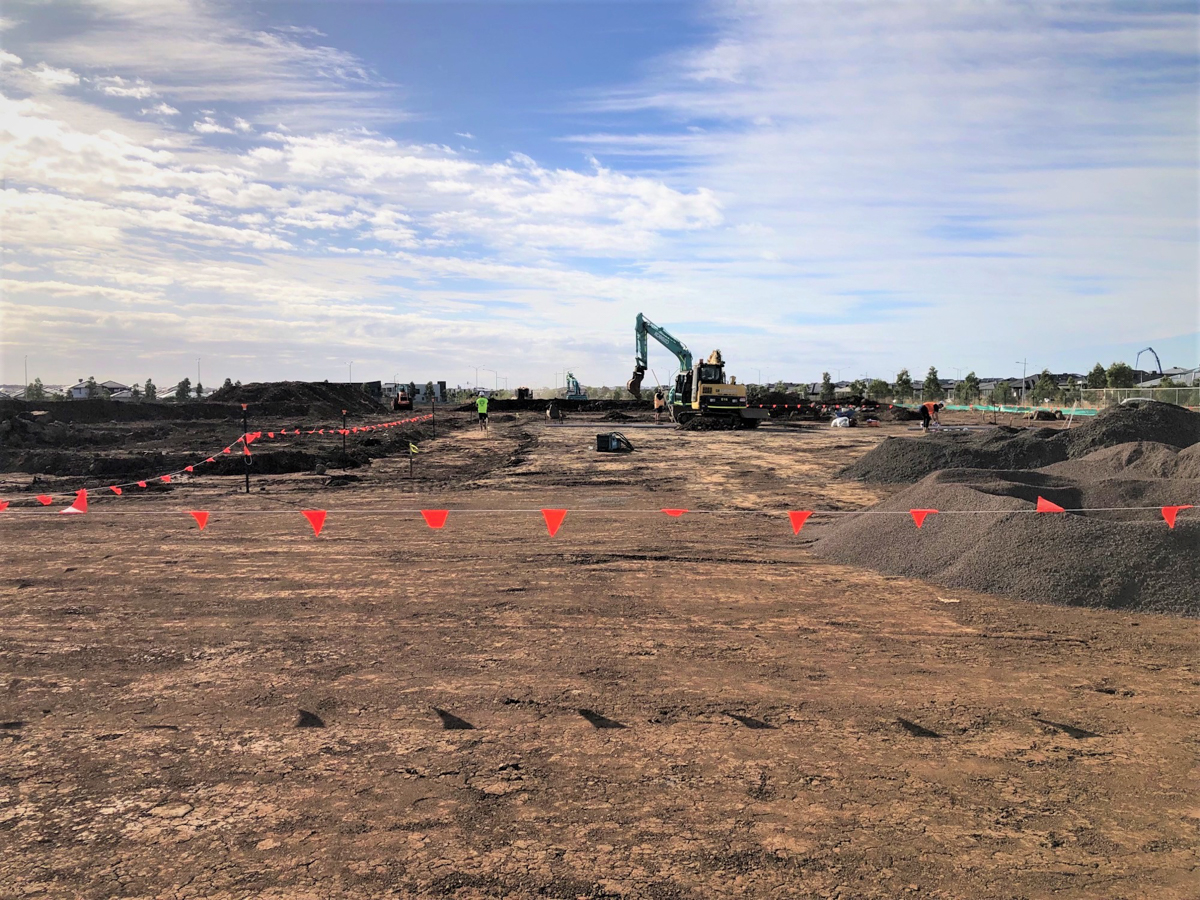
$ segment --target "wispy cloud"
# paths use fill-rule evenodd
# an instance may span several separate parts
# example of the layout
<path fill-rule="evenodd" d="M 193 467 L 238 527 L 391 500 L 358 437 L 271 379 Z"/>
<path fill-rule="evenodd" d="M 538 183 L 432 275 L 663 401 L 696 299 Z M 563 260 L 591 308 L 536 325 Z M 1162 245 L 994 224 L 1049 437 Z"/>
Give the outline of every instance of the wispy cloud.
<path fill-rule="evenodd" d="M 1052 360 L 1128 333 L 1130 316 L 1147 336 L 1196 330 L 1196 16 L 1144 6 L 740 3 L 715 8 L 710 42 L 647 63 L 645 80 L 592 92 L 557 138 L 593 156 L 571 167 L 479 146 L 471 131 L 455 132 L 470 149 L 402 138 L 405 114 L 391 86 L 353 53 L 329 46 L 315 28 L 251 25 L 234 7 L 176 0 L 87 3 L 92 25 L 63 38 L 9 42 L 0 57 L 0 163 L 5 173 L 4 348 L 44 345 L 61 360 L 143 358 L 146 369 L 208 353 L 251 358 L 262 345 L 289 374 L 328 378 L 327 357 L 390 364 L 398 350 L 429 375 L 495 353 L 532 382 L 570 358 L 598 381 L 624 378 L 636 311 L 719 344 L 744 378 L 751 363 L 776 377 L 815 377 L 829 365 L 887 370 L 953 362 L 1007 369 L 1012 347 Z"/>

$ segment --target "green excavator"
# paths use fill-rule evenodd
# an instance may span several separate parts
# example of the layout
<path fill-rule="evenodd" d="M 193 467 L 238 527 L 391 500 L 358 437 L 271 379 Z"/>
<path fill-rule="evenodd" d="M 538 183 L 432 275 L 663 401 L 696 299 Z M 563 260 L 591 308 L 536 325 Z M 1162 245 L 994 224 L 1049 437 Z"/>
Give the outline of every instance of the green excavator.
<path fill-rule="evenodd" d="M 705 361 L 694 362 L 691 352 L 680 340 L 639 313 L 635 325 L 635 368 L 626 389 L 636 398 L 642 398 L 642 384 L 648 365 L 648 337 L 652 337 L 675 355 L 679 364 L 679 370 L 666 398 L 670 410 L 676 422 L 682 424 L 698 416 L 730 419 L 732 424 L 738 427 L 753 428 L 769 416 L 766 410 L 748 408 L 746 386 L 731 378 L 727 384 L 721 352 L 715 349 Z"/>

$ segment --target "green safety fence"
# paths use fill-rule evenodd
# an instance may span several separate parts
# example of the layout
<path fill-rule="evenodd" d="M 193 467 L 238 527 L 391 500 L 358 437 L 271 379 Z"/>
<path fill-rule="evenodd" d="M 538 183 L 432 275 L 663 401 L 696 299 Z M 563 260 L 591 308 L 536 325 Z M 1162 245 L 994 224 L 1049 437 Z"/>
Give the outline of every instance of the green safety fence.
<path fill-rule="evenodd" d="M 1094 408 L 1077 408 L 1073 410 L 1069 407 L 1032 407 L 1010 406 L 980 405 L 955 405 L 947 404 L 944 409 L 952 411 L 969 411 L 994 412 L 1016 414 L 1027 414 L 1038 409 L 1060 409 L 1064 416 L 1096 416 L 1101 410 Z M 901 404 L 897 403 L 892 405 L 910 409 L 918 409 L 919 405 Z"/>

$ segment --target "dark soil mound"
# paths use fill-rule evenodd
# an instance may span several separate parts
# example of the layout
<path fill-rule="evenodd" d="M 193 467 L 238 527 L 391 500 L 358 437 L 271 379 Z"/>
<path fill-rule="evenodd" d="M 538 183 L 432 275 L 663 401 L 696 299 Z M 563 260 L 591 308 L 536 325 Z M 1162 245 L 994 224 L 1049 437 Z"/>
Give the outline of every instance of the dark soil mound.
<path fill-rule="evenodd" d="M 350 415 L 377 415 L 384 406 L 355 385 L 320 382 L 286 382 L 256 383 L 222 388 L 211 395 L 207 402 L 226 403 L 248 403 L 259 407 L 283 405 L 301 407 L 318 414 L 340 416 L 341 410 L 346 409 Z"/>
<path fill-rule="evenodd" d="M 893 483 L 915 482 L 935 471 L 952 468 L 1007 469 L 1035 469 L 1085 456 L 1097 450 L 1137 441 L 1153 442 L 1183 448 L 1200 442 L 1200 415 L 1170 404 L 1149 403 L 1139 407 L 1122 407 L 1105 412 L 1090 422 L 1072 430 L 996 428 L 981 432 L 933 432 L 914 439 L 890 437 L 839 474 L 843 477 L 872 482 Z"/>
<path fill-rule="evenodd" d="M 1098 450 L 1077 459 L 1071 459 L 1045 467 L 1042 471 L 1051 474 L 1074 478 L 1096 479 L 1117 476 L 1158 478 L 1169 478 L 1174 476 L 1180 451 L 1168 445 L 1147 441 L 1138 441 Z"/>
<path fill-rule="evenodd" d="M 1059 438 L 1060 432 L 1047 429 L 1018 429 L 1001 426 L 987 431 L 970 433 L 956 432 L 930 433 L 917 438 L 888 438 L 841 472 L 839 476 L 870 482 L 895 483 L 915 482 L 935 471 L 952 468 L 1009 469 L 1038 468 L 1068 459 L 1067 444 Z"/>
<path fill-rule="evenodd" d="M 612 410 L 601 416 L 602 420 L 611 421 L 625 421 L 632 420 L 634 417 L 621 412 L 618 410 Z"/>
<path fill-rule="evenodd" d="M 1177 453 L 1174 477 L 1178 479 L 1200 479 L 1200 442 Z"/>
<path fill-rule="evenodd" d="M 935 473 L 872 509 L 904 512 L 912 508 L 992 511 L 996 514 L 929 516 L 919 532 L 909 516 L 867 515 L 848 517 L 822 529 L 813 551 L 834 561 L 866 566 L 886 573 L 918 577 L 942 584 L 1039 602 L 1080 606 L 1131 609 L 1200 617 L 1200 597 L 1196 592 L 1200 569 L 1195 548 L 1200 540 L 1200 519 L 1181 515 L 1172 531 L 1156 511 L 1049 514 L 1029 513 L 1039 494 L 1067 508 L 1200 503 L 1200 483 L 1175 479 L 1112 478 L 1088 481 L 1034 472 L 953 470 Z"/>
<path fill-rule="evenodd" d="M 872 417 L 877 419 L 882 422 L 903 422 L 919 420 L 921 416 L 914 410 L 903 407 L 886 407 L 881 407 L 872 414 Z"/>
<path fill-rule="evenodd" d="M 1070 456 L 1080 457 L 1099 449 L 1137 441 L 1149 441 L 1184 448 L 1200 442 L 1200 414 L 1172 404 L 1148 402 L 1140 405 L 1116 407 L 1101 414 L 1092 421 L 1069 432 Z"/>
<path fill-rule="evenodd" d="M 718 416 L 710 416 L 698 415 L 677 426 L 678 430 L 693 431 L 735 430 L 738 426 L 737 420 L 730 417 Z"/>

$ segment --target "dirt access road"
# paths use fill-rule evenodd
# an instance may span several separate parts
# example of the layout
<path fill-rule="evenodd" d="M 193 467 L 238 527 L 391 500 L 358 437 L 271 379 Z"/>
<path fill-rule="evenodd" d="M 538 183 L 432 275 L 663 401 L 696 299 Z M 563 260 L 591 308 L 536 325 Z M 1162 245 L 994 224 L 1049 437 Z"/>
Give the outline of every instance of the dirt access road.
<path fill-rule="evenodd" d="M 208 478 L 157 496 L 96 499 L 86 517 L 3 515 L 0 587 L 0 896 L 106 897 L 1073 898 L 1195 897 L 1197 882 L 1197 621 L 1020 604 L 824 563 L 808 555 L 783 513 L 797 507 L 856 509 L 878 498 L 872 490 L 828 476 L 886 435 L 908 427 L 712 433 L 627 430 L 641 452 L 628 458 L 593 453 L 594 428 L 549 428 L 532 416 L 495 422 L 488 437 L 465 428 L 424 444 L 411 484 L 405 460 L 378 460 L 360 481 L 335 490 L 313 475 L 260 479 L 250 497 L 236 494 L 237 480 Z M 396 508 L 526 509 L 530 512 L 452 515 L 441 532 Z M 548 537 L 538 507 L 572 509 L 557 537 Z M 316 539 L 296 509 L 329 508 L 326 530 Z M 732 510 L 667 518 L 661 507 Z M 183 510 L 213 511 L 202 533 Z M 296 727 L 303 709 L 324 727 Z"/>

